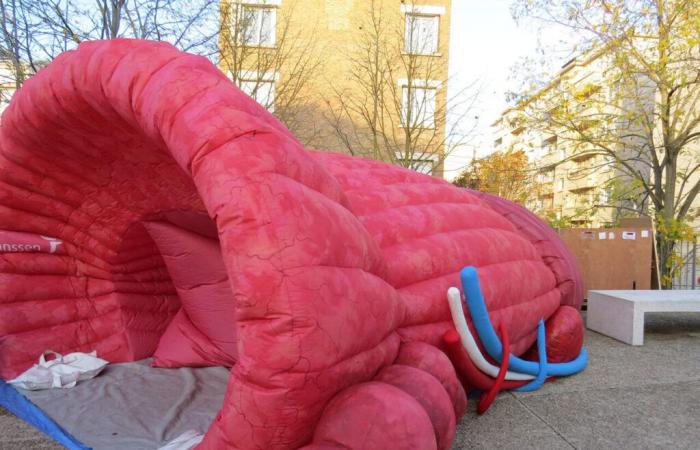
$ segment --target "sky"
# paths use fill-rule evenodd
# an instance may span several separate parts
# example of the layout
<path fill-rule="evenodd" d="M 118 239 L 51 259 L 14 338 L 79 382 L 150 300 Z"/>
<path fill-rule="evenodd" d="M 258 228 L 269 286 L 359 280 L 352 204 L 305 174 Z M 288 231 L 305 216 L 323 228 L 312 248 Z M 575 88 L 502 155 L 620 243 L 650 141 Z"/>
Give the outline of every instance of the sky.
<path fill-rule="evenodd" d="M 534 56 L 537 46 L 537 36 L 534 30 L 517 26 L 510 13 L 511 0 L 452 0 L 452 13 L 448 93 L 458 91 L 466 84 L 478 80 L 481 86 L 481 95 L 474 111 L 468 115 L 471 120 L 478 116 L 477 128 L 474 138 L 467 147 L 454 151 L 445 162 L 445 178 L 451 179 L 457 176 L 471 160 L 475 150 L 477 158 L 488 154 L 492 148 L 492 139 L 489 126 L 507 106 L 506 97 L 511 69 L 521 56 Z"/>

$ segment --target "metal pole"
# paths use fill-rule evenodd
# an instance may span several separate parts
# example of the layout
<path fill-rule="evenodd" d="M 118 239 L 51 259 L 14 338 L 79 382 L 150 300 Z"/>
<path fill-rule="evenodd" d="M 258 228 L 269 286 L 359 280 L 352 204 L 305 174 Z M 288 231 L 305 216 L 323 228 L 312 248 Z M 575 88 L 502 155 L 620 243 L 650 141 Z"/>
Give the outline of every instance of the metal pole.
<path fill-rule="evenodd" d="M 694 290 L 696 289 L 697 281 L 697 273 L 696 269 L 697 263 L 697 241 L 693 241 L 692 260 L 692 289 Z"/>

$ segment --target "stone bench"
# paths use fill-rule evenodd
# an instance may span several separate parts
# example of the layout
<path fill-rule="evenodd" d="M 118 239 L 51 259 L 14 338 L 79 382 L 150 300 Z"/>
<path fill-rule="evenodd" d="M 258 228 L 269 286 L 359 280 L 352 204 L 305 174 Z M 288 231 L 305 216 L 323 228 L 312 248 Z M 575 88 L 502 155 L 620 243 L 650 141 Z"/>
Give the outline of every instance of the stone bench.
<path fill-rule="evenodd" d="M 592 330 L 614 338 L 631 345 L 643 345 L 644 335 L 644 317 L 646 312 L 700 312 L 700 290 L 593 290 L 588 293 L 587 327 Z"/>

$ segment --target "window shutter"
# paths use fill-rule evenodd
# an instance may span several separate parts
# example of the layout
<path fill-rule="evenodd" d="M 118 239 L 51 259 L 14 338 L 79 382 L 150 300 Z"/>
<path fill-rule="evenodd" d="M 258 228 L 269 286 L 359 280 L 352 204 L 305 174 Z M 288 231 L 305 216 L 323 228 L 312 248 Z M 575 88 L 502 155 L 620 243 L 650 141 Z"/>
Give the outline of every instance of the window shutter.
<path fill-rule="evenodd" d="M 260 15 L 261 45 L 270 46 L 274 46 L 275 44 L 276 13 L 274 8 L 260 8 Z"/>
<path fill-rule="evenodd" d="M 425 50 L 424 48 L 426 54 L 432 54 L 437 53 L 439 19 L 436 15 L 432 17 L 424 17 L 425 27 Z"/>

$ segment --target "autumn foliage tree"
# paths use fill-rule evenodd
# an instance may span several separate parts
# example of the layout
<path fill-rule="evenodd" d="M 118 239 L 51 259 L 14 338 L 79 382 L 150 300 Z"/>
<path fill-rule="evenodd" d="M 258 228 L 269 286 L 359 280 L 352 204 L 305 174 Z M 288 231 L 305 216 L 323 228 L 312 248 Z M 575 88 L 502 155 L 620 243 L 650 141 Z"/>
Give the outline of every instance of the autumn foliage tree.
<path fill-rule="evenodd" d="M 502 152 L 496 152 L 484 158 L 477 160 L 453 182 L 458 186 L 465 187 L 493 194 L 506 199 L 522 204 L 526 204 L 533 194 L 533 181 L 526 153 L 522 150 L 509 149 Z"/>

